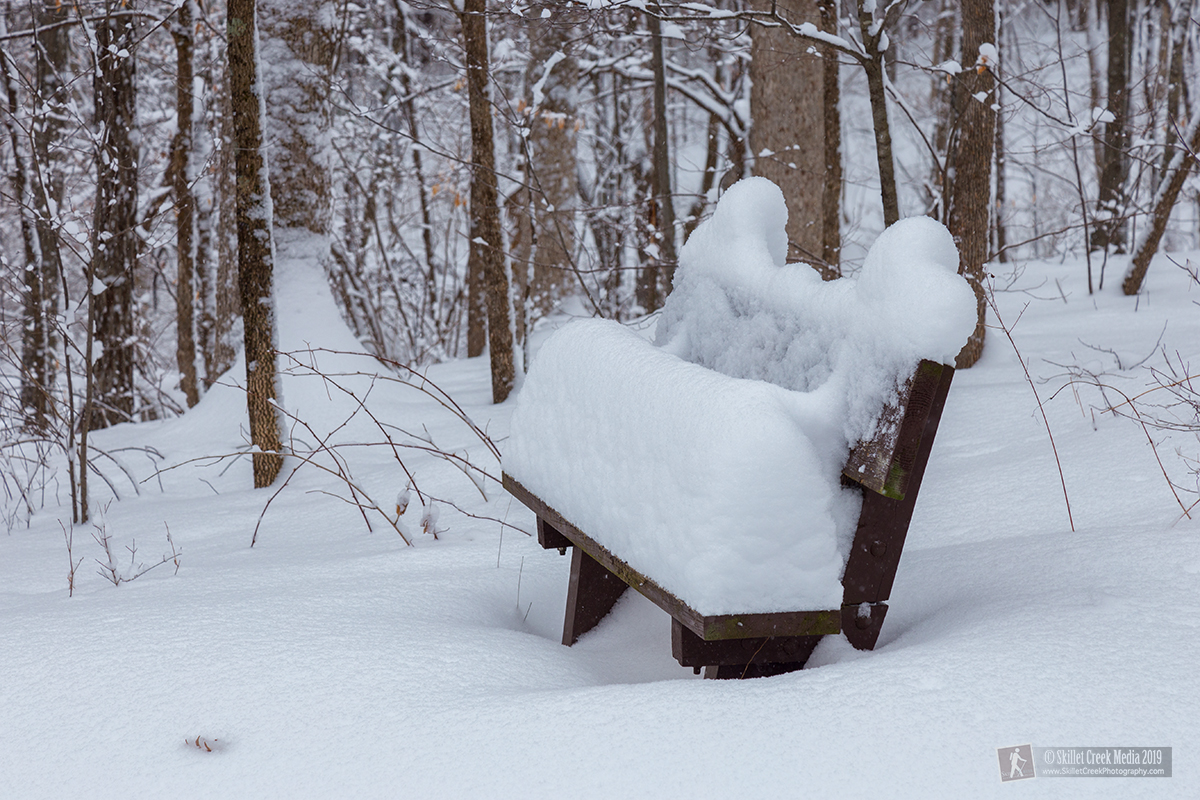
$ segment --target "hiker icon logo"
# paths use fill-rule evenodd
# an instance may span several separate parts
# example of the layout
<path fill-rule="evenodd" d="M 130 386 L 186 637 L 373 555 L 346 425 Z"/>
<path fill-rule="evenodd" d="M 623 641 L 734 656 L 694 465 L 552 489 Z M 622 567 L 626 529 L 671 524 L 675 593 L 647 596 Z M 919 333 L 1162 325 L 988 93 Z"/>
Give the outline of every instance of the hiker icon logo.
<path fill-rule="evenodd" d="M 999 748 L 998 752 L 1001 780 L 1005 782 L 1035 777 L 1032 749 L 1030 744 Z"/>

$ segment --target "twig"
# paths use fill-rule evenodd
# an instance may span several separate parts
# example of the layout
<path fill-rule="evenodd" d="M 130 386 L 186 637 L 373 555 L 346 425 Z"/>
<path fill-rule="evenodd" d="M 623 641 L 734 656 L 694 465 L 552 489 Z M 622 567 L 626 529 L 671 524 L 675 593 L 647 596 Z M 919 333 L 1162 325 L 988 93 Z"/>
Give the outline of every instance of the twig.
<path fill-rule="evenodd" d="M 1004 323 L 993 295 L 990 279 L 989 280 L 987 302 L 995 315 L 1001 329 L 1005 334 L 1020 362 L 1028 384 L 1034 395 L 1047 432 L 1054 456 L 1062 487 L 1071 530 L 1075 533 L 1075 528 L 1062 466 L 1053 437 L 1052 431 L 1040 397 L 1026 364 L 1014 340 L 1010 330 Z M 1028 302 L 1022 312 L 1028 307 Z"/>

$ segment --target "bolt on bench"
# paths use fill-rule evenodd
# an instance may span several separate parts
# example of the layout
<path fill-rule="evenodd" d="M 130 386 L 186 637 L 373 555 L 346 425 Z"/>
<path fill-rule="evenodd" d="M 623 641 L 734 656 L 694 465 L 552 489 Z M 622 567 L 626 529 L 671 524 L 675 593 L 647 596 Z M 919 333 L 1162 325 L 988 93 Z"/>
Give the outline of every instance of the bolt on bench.
<path fill-rule="evenodd" d="M 957 253 L 945 229 L 928 219 L 902 221 L 879 238 L 858 281 L 823 283 L 806 265 L 783 266 L 785 209 L 779 189 L 759 178 L 734 185 L 684 249 L 674 291 L 659 322 L 658 347 L 613 323 L 581 320 L 562 328 L 542 347 L 519 398 L 504 464 L 504 487 L 537 515 L 538 542 L 546 549 L 573 549 L 563 641 L 568 646 L 600 622 L 630 586 L 672 615 L 672 653 L 679 662 L 716 679 L 765 676 L 802 668 L 823 635 L 842 633 L 858 649 L 872 649 L 878 639 L 912 514 L 954 370 L 948 365 L 974 325 L 975 297 L 956 273 Z"/>

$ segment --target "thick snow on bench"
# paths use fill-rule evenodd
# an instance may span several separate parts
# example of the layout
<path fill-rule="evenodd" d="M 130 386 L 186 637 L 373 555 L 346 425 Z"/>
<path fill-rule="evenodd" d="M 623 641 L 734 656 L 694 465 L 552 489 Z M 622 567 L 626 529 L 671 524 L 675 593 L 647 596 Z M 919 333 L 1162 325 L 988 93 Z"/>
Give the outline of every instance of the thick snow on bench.
<path fill-rule="evenodd" d="M 950 364 L 975 325 L 975 297 L 957 273 L 958 253 L 947 230 L 925 217 L 899 221 L 877 239 L 858 277 L 825 283 L 807 264 L 785 265 L 787 211 L 781 191 L 767 180 L 752 177 L 733 186 L 683 248 L 672 294 L 663 309 L 654 345 L 616 323 L 600 320 L 576 321 L 550 336 L 533 363 L 515 408 L 503 469 L 588 535 L 703 614 L 836 609 L 841 605 L 841 577 L 857 517 L 858 495 L 841 487 L 839 475 L 851 445 L 871 433 L 873 420 L 922 357 Z"/>

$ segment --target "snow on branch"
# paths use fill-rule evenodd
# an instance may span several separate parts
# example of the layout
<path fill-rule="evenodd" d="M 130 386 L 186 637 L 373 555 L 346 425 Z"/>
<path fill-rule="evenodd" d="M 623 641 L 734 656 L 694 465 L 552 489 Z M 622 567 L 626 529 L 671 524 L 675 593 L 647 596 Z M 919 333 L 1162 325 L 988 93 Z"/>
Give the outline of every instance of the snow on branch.
<path fill-rule="evenodd" d="M 796 23 L 784 17 L 775 9 L 768 11 L 720 9 L 706 3 L 694 2 L 671 3 L 656 2 L 652 11 L 644 0 L 575 0 L 580 4 L 592 10 L 608 10 L 620 8 L 631 8 L 656 16 L 665 21 L 678 22 L 697 22 L 715 20 L 738 20 L 766 27 L 784 28 L 799 38 L 818 44 L 826 45 L 859 61 L 867 58 L 866 51 L 859 42 L 822 31 L 817 25 L 811 22 Z"/>

